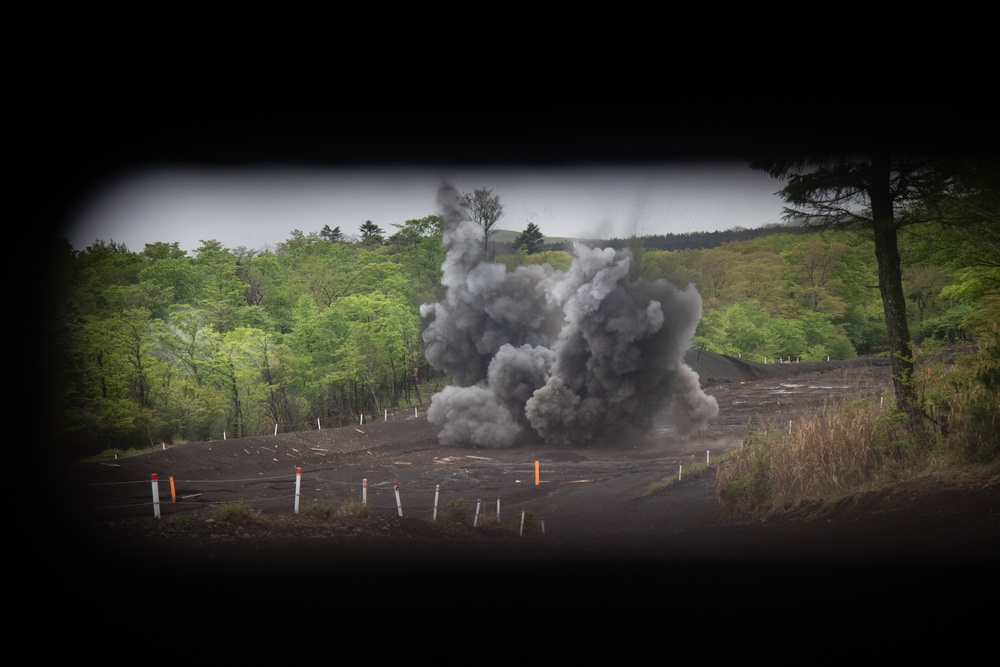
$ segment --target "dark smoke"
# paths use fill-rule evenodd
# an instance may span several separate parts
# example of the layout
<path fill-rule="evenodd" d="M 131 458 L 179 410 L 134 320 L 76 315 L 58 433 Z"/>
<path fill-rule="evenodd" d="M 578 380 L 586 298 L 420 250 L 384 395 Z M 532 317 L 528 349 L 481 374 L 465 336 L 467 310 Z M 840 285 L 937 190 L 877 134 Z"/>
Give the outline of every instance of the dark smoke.
<path fill-rule="evenodd" d="M 442 268 L 446 299 L 420 308 L 429 323 L 423 333 L 427 362 L 446 373 L 454 383 L 433 396 L 427 419 L 442 427 L 439 438 L 444 445 L 508 447 L 539 438 L 552 445 L 570 446 L 609 441 L 613 433 L 650 431 L 657 421 L 669 422 L 681 437 L 688 437 L 719 413 L 716 401 L 701 390 L 697 374 L 682 361 L 702 314 L 701 298 L 692 284 L 683 290 L 665 281 L 628 280 L 631 255 L 627 250 L 596 249 L 577 243 L 572 264 L 564 273 L 547 265 L 523 266 L 510 273 L 503 265 L 487 261 L 482 242 L 482 228 L 464 216 L 457 190 L 445 185 L 437 197 L 444 222 L 443 242 L 448 251 Z"/>

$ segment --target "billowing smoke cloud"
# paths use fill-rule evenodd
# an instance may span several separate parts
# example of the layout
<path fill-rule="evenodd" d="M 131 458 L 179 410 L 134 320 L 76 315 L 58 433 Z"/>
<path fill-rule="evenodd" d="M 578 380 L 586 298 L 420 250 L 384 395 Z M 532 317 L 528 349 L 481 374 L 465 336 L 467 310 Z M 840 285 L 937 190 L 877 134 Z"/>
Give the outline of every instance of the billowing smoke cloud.
<path fill-rule="evenodd" d="M 596 249 L 577 243 L 572 264 L 565 273 L 546 265 L 522 266 L 511 272 L 503 265 L 487 261 L 482 241 L 482 228 L 465 217 L 458 192 L 448 185 L 439 190 L 438 201 L 444 223 L 443 241 L 447 251 L 443 268 L 444 301 L 420 308 L 428 324 L 423 333 L 427 361 L 449 375 L 453 384 L 433 396 L 427 419 L 441 427 L 440 442 L 460 446 L 509 447 L 540 438 L 551 445 L 570 446 L 609 441 L 610 434 L 650 430 L 657 421 L 671 424 L 681 437 L 689 437 L 719 412 L 716 400 L 701 390 L 697 374 L 682 362 L 702 313 L 701 298 L 692 284 L 683 290 L 665 281 L 628 280 L 631 255 L 627 250 Z"/>

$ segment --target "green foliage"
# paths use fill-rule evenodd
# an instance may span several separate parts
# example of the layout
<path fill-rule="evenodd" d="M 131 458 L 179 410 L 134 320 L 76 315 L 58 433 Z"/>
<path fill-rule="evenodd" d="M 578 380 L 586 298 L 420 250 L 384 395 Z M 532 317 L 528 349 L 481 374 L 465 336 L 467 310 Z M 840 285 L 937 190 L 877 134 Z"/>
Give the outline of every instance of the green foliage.
<path fill-rule="evenodd" d="M 936 364 L 925 368 L 923 373 L 916 374 L 923 380 L 920 387 L 922 408 L 938 427 L 939 431 L 951 440 L 964 459 L 972 463 L 985 464 L 1000 461 L 1000 335 L 994 334 L 994 338 L 977 354 L 960 357 L 951 364 Z M 1000 331 L 994 324 L 994 332 Z"/>
<path fill-rule="evenodd" d="M 731 517 L 755 512 L 769 505 L 771 493 L 771 484 L 769 472 L 771 466 L 770 443 L 766 433 L 759 433 L 750 422 L 738 454 L 724 456 L 718 486 L 718 493 L 725 515 Z"/>
<path fill-rule="evenodd" d="M 319 234 L 321 238 L 333 242 L 344 242 L 344 236 L 339 226 L 331 229 L 329 225 L 324 225 Z"/>
<path fill-rule="evenodd" d="M 981 463 L 1000 461 L 1000 337 L 997 337 L 986 350 L 986 355 L 974 378 L 982 391 L 975 391 L 967 402 L 965 423 L 959 433 L 959 442 L 967 458 L 971 461 Z"/>
<path fill-rule="evenodd" d="M 250 505 L 242 501 L 221 503 L 212 513 L 214 519 L 221 522 L 229 523 L 240 526 L 245 526 L 253 523 L 259 520 L 261 512 L 252 508 Z"/>
<path fill-rule="evenodd" d="M 798 359 L 804 361 L 820 361 L 830 357 L 836 359 L 854 358 L 856 354 L 845 333 L 831 322 L 828 315 L 814 311 L 804 312 L 798 320 L 774 316 L 756 300 L 731 304 L 720 310 L 706 312 L 696 331 L 695 344 L 723 354 L 762 361 L 764 357 Z"/>
<path fill-rule="evenodd" d="M 272 252 L 227 248 L 211 239 L 190 255 L 173 243 L 153 243 L 137 254 L 120 244 L 99 241 L 79 253 L 63 247 L 54 270 L 50 412 L 55 416 L 52 441 L 64 456 L 80 457 L 114 448 L 124 451 L 175 442 L 239 437 L 313 428 L 320 417 L 324 424 L 356 422 L 357 415 L 426 402 L 443 380 L 423 359 L 420 306 L 442 297 L 441 268 L 445 256 L 439 215 L 393 224 L 396 232 L 381 244 L 345 239 L 332 224 L 309 234 L 296 230 Z M 886 335 L 871 240 L 850 232 L 775 231 L 719 236 L 713 245 L 704 240 L 687 249 L 661 250 L 649 239 L 630 239 L 633 278 L 696 285 L 705 305 L 693 344 L 743 358 L 839 359 L 885 350 Z M 940 252 L 931 237 L 908 236 L 904 245 L 906 295 L 913 308 L 913 327 L 925 345 L 985 341 L 1000 301 L 990 286 L 995 266 L 987 263 L 993 228 L 983 225 L 965 233 L 959 227 L 940 228 L 948 250 Z M 509 270 L 540 263 L 565 272 L 573 259 L 569 252 L 543 247 L 536 252 L 499 256 Z M 484 223 L 502 212 L 502 206 L 482 209 Z M 483 204 L 499 204 L 484 190 Z M 972 419 L 974 400 L 962 418 Z M 989 427 L 988 409 L 978 419 Z"/>
<path fill-rule="evenodd" d="M 885 456 L 896 458 L 903 457 L 912 444 L 911 438 L 913 434 L 910 428 L 909 417 L 904 413 L 889 407 L 884 413 L 876 416 L 872 426 L 873 437 L 876 443 L 874 447 L 875 451 Z"/>
<path fill-rule="evenodd" d="M 449 501 L 446 506 L 443 515 L 444 520 L 453 523 L 466 523 L 470 521 L 472 514 L 472 507 L 469 501 L 460 498 Z"/>
<path fill-rule="evenodd" d="M 515 513 L 515 520 L 518 532 L 523 534 L 536 533 L 541 532 L 541 518 L 532 511 L 524 508 L 521 512 Z"/>
<path fill-rule="evenodd" d="M 377 225 L 370 220 L 366 220 L 359 228 L 362 243 L 368 245 L 381 245 L 385 239 L 385 232 Z"/>
<path fill-rule="evenodd" d="M 927 340 L 953 344 L 970 338 L 965 329 L 965 324 L 968 318 L 976 312 L 972 306 L 960 303 L 937 315 L 927 319 L 921 323 L 919 330 L 920 334 L 919 341 Z"/>
<path fill-rule="evenodd" d="M 528 223 L 525 229 L 516 236 L 513 242 L 513 246 L 516 252 L 531 255 L 540 252 L 544 246 L 544 237 L 539 227 L 533 223 Z"/>
<path fill-rule="evenodd" d="M 520 253 L 502 256 L 496 259 L 497 263 L 502 263 L 508 271 L 514 271 L 520 266 L 547 265 L 559 271 L 568 271 L 574 257 L 569 253 L 561 250 L 552 250 L 544 249 L 537 253 L 530 255 Z"/>
<path fill-rule="evenodd" d="M 330 503 L 314 500 L 302 505 L 299 512 L 300 516 L 319 522 L 324 522 L 332 520 L 336 515 L 336 506 Z"/>
<path fill-rule="evenodd" d="M 371 517 L 371 507 L 357 499 L 351 499 L 341 503 L 334 503 L 315 500 L 303 504 L 299 512 L 300 516 L 318 522 L 324 522 L 347 518 L 352 519 L 366 519 Z"/>
<path fill-rule="evenodd" d="M 337 509 L 336 516 L 342 518 L 354 518 L 363 519 L 370 518 L 372 511 L 371 506 L 356 499 L 351 499 L 341 504 Z"/>

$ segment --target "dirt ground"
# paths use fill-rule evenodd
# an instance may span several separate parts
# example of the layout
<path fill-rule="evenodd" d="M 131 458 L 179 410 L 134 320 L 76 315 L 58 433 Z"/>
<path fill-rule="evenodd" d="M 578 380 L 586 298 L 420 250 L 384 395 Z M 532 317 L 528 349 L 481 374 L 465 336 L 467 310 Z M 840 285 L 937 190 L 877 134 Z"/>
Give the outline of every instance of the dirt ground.
<path fill-rule="evenodd" d="M 332 429 L 178 445 L 139 456 L 73 465 L 60 473 L 58 485 L 65 494 L 66 539 L 74 544 L 73 567 L 116 577 L 171 576 L 184 581 L 294 580 L 336 583 L 339 589 L 371 581 L 371 576 L 416 574 L 428 581 L 525 574 L 572 581 L 581 576 L 696 587 L 719 577 L 746 577 L 761 583 L 797 573 L 827 581 L 894 572 L 962 571 L 994 563 L 1000 554 L 1000 484 L 958 489 L 933 482 L 863 494 L 830 508 L 805 507 L 762 521 L 721 521 L 712 467 L 693 475 L 694 464 L 714 461 L 728 448 L 738 445 L 749 421 L 787 426 L 806 412 L 849 395 L 880 396 L 890 384 L 886 363 L 751 363 L 693 350 L 688 359 L 708 393 L 716 397 L 721 411 L 704 432 L 688 440 L 673 439 L 666 427 L 645 440 L 623 436 L 623 441 L 581 449 L 561 449 L 538 444 L 506 449 L 449 447 L 437 443 L 437 429 L 420 414 Z M 319 503 L 338 506 L 350 500 L 368 503 L 372 518 L 361 520 L 313 520 L 307 509 Z M 241 500 L 271 520 L 238 527 L 211 518 L 220 503 Z M 676 481 L 652 492 L 651 486 L 666 479 Z M 154 507 L 153 474 L 160 504 Z"/>

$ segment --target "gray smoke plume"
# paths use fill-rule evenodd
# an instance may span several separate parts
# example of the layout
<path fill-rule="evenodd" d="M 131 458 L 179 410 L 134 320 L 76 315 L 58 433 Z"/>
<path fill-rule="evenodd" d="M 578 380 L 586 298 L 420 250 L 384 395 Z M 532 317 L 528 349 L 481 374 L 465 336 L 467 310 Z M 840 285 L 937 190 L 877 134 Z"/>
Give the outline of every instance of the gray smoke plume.
<path fill-rule="evenodd" d="M 564 273 L 547 265 L 523 266 L 509 272 L 504 265 L 486 261 L 481 227 L 465 217 L 457 190 L 447 185 L 439 190 L 438 201 L 444 223 L 443 242 L 447 250 L 443 268 L 444 301 L 421 306 L 421 315 L 429 322 L 423 333 L 427 361 L 447 374 L 454 383 L 432 397 L 427 419 L 442 428 L 438 439 L 445 445 L 508 447 L 540 438 L 550 445 L 571 446 L 610 441 L 612 435 L 650 431 L 657 420 L 671 424 L 681 437 L 688 437 L 719 413 L 715 398 L 703 393 L 697 375 L 683 360 L 702 313 L 702 301 L 693 284 L 682 290 L 664 280 L 628 280 L 631 255 L 627 250 L 597 249 L 576 243 L 572 265 Z"/>

